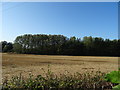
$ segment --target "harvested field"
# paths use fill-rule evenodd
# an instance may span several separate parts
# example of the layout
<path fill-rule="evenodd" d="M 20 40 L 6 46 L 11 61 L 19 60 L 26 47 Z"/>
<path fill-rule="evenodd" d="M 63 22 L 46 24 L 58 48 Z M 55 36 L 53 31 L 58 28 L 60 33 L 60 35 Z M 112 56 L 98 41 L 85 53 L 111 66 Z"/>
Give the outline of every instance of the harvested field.
<path fill-rule="evenodd" d="M 8 54 L 6 53 L 2 54 L 2 63 L 3 77 L 8 77 L 8 78 L 14 75 L 19 75 L 21 72 L 25 77 L 31 73 L 35 75 L 35 76 L 39 74 L 40 74 L 44 75 L 44 71 L 45 73 L 50 67 L 51 71 L 58 75 L 61 73 L 65 73 L 68 72 L 72 74 L 76 72 L 84 73 L 86 71 L 97 71 L 99 70 L 103 72 L 109 72 L 114 70 L 118 70 L 118 57 L 106 57 L 88 56 L 67 56 L 49 55 L 36 55 L 18 54 Z"/>

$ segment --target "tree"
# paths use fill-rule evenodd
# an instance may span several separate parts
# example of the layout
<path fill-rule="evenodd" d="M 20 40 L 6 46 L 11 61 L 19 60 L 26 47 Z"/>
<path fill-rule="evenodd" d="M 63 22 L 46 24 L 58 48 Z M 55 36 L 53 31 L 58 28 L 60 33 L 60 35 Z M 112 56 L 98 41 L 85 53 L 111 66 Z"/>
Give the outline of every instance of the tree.
<path fill-rule="evenodd" d="M 5 41 L 1 41 L 3 42 L 0 42 L 0 45 L 2 50 L 0 52 L 12 52 L 13 46 L 13 44 L 9 42 Z"/>
<path fill-rule="evenodd" d="M 105 39 L 98 37 L 90 37 L 92 36 L 87 37 L 87 36 L 83 38 L 83 40 L 79 39 L 81 38 L 76 38 L 75 36 L 68 38 L 62 35 L 54 35 L 38 34 L 34 35 L 28 34 L 24 34 L 26 35 L 19 36 L 15 39 L 14 46 L 14 51 L 17 53 L 35 54 L 39 54 L 56 55 L 86 55 L 105 56 L 105 55 L 110 56 L 116 56 L 120 55 L 117 53 L 120 52 L 118 49 L 120 46 L 120 41 L 118 40 L 113 40 Z M 4 45 L 4 48 L 6 52 L 8 48 L 8 46 L 6 46 L 6 42 L 4 42 L 2 47 L 2 49 Z"/>
<path fill-rule="evenodd" d="M 8 43 L 4 46 L 3 51 L 4 52 L 11 52 L 13 48 L 13 44 L 12 43 Z"/>
<path fill-rule="evenodd" d="M 86 36 L 83 38 L 83 42 L 85 46 L 84 53 L 85 51 L 85 55 L 93 55 L 94 51 L 93 50 L 93 38 L 91 36 L 87 37 Z"/>

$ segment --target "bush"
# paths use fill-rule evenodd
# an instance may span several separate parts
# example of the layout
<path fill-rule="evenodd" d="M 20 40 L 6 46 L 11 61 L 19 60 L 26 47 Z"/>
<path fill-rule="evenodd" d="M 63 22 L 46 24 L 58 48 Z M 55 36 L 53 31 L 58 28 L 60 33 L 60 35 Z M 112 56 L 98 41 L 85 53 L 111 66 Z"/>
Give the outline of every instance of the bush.
<path fill-rule="evenodd" d="M 105 80 L 107 81 L 115 84 L 116 86 L 113 87 L 113 90 L 120 90 L 120 68 L 119 71 L 113 71 L 107 74 L 106 73 Z"/>
<path fill-rule="evenodd" d="M 105 73 L 99 72 L 101 71 L 93 72 L 87 72 L 83 74 L 77 72 L 73 74 L 68 73 L 64 73 L 58 76 L 53 73 L 49 68 L 46 74 L 45 72 L 46 76 L 43 77 L 42 75 L 37 75 L 39 76 L 35 77 L 31 74 L 29 74 L 29 77 L 27 79 L 23 78 L 22 74 L 18 75 L 20 76 L 15 76 L 10 79 L 11 80 L 5 79 L 3 82 L 3 89 L 13 89 L 17 88 L 17 89 L 19 88 L 26 89 L 30 90 L 28 89 L 37 89 L 48 90 L 55 89 L 59 90 L 57 89 L 67 90 L 69 89 L 74 90 L 78 89 L 82 90 L 91 89 L 106 89 L 104 88 L 109 89 L 113 88 L 112 87 L 112 83 L 108 82 L 107 83 L 104 79 Z"/>

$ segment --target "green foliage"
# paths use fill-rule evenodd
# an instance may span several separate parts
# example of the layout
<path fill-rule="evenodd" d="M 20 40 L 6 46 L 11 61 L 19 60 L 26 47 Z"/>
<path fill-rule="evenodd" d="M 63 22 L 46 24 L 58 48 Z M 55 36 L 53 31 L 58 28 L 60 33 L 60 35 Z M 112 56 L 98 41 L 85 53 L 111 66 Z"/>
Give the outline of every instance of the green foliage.
<path fill-rule="evenodd" d="M 90 36 L 91 37 L 84 37 L 82 41 L 80 38 L 76 38 L 75 36 L 68 38 L 62 35 L 52 35 L 38 34 L 34 35 L 28 34 L 24 34 L 26 35 L 18 36 L 15 40 L 14 47 L 14 51 L 18 53 L 35 54 L 39 54 L 56 55 L 60 54 L 58 55 L 94 55 L 109 56 L 118 56 L 118 52 L 119 52 L 118 48 L 120 47 L 119 40 L 110 40 L 108 39 L 104 40 L 103 38 L 97 37 L 94 38 Z"/>
<path fill-rule="evenodd" d="M 18 53 L 22 53 L 22 46 L 20 44 L 16 43 L 12 46 L 15 48 L 12 49 Z"/>
<path fill-rule="evenodd" d="M 120 83 L 120 71 L 113 71 L 109 73 L 105 76 L 105 80 L 109 82 L 116 83 Z"/>
<path fill-rule="evenodd" d="M 114 90 L 120 90 L 120 70 L 118 71 L 113 71 L 107 74 L 106 73 L 105 79 L 106 81 L 111 82 L 119 85 L 114 86 L 113 89 Z"/>
<path fill-rule="evenodd" d="M 1 49 L 3 50 L 0 50 L 0 52 L 12 52 L 13 46 L 13 44 L 9 42 L 3 41 L 1 42 L 0 43 L 1 48 L 0 49 Z"/>
<path fill-rule="evenodd" d="M 9 79 L 5 79 L 3 83 L 3 89 L 8 89 L 12 88 L 12 89 L 16 88 L 33 89 L 33 90 L 35 89 L 48 90 L 55 89 L 59 89 L 63 88 L 64 90 L 69 89 L 74 90 L 78 89 L 83 90 L 90 89 L 94 88 L 92 89 L 104 89 L 106 85 L 107 87 L 108 85 L 109 84 L 104 84 L 107 82 L 104 80 L 104 76 L 105 74 L 99 71 L 95 72 L 87 72 L 83 74 L 77 72 L 73 74 L 71 74 L 67 71 L 59 76 L 55 75 L 52 71 L 51 73 L 50 67 L 47 72 L 47 73 L 44 74 L 47 75 L 43 77 L 42 75 L 37 75 L 39 76 L 35 77 L 34 76 L 30 74 L 28 78 L 26 80 L 22 75 L 21 73 L 20 76 L 12 77 L 12 79 L 8 80 Z M 110 83 L 109 85 L 109 89 L 111 88 Z"/>
<path fill-rule="evenodd" d="M 115 86 L 114 86 L 112 90 L 120 90 L 120 84 Z"/>
<path fill-rule="evenodd" d="M 55 35 L 37 34 L 34 35 L 30 34 L 24 34 L 26 35 L 19 36 L 16 38 L 13 44 L 8 42 L 4 41 L 0 43 L 0 47 L 2 44 L 2 48 L 3 52 L 10 52 L 12 51 L 18 53 L 29 54 L 33 54 L 56 55 L 84 55 L 105 56 L 119 56 L 120 50 L 119 51 L 120 45 L 120 40 L 113 40 L 105 39 L 98 37 L 94 37 L 96 38 L 89 36 L 90 37 L 85 36 L 82 41 L 80 38 L 76 38 L 75 36 L 68 38 L 66 36 L 60 35 Z"/>

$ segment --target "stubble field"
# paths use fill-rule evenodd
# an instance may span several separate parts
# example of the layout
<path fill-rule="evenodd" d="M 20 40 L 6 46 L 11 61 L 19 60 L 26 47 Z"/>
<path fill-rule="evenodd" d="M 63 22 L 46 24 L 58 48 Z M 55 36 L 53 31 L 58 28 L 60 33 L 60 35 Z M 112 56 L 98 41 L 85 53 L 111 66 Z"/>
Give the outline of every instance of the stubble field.
<path fill-rule="evenodd" d="M 18 54 L 9 54 L 5 53 L 3 54 L 2 55 L 2 67 L 3 77 L 7 77 L 9 78 L 15 75 L 19 75 L 20 73 L 24 76 L 26 77 L 27 76 L 31 73 L 36 76 L 37 75 L 41 74 L 44 75 L 46 71 L 47 73 L 48 68 L 52 70 L 51 71 L 58 75 L 62 74 L 63 73 L 70 72 L 68 73 L 74 74 L 76 72 L 83 73 L 87 71 L 96 71 L 100 70 L 102 72 L 109 72 L 114 70 L 118 70 L 118 57 L 106 57 L 88 56 L 67 56 L 49 55 L 36 55 Z"/>

